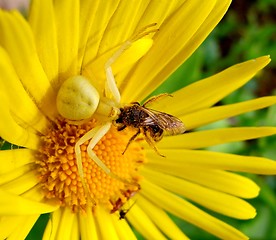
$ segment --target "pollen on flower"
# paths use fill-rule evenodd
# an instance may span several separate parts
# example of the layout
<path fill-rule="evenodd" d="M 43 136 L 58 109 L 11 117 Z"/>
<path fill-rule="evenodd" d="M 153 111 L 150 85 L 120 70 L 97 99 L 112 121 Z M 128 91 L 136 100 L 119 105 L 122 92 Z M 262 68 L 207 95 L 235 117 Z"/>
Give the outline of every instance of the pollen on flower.
<path fill-rule="evenodd" d="M 77 125 L 71 124 L 62 119 L 58 119 L 49 129 L 47 134 L 41 137 L 41 146 L 37 162 L 39 171 L 40 181 L 46 198 L 59 200 L 61 206 L 70 207 L 73 212 L 82 211 L 86 211 L 88 205 L 94 207 L 98 205 L 105 206 L 108 211 L 113 212 L 118 209 L 118 201 L 122 205 L 140 189 L 139 184 L 140 178 L 138 170 L 139 166 L 144 162 L 144 158 L 141 147 L 137 143 L 133 143 L 123 155 L 122 154 L 131 136 L 131 132 L 123 131 L 118 132 L 114 126 L 109 131 L 98 143 L 93 150 L 96 154 L 111 171 L 113 174 L 126 181 L 122 181 L 107 174 L 88 156 L 87 151 L 88 141 L 81 145 L 81 152 L 85 186 L 83 186 L 83 182 L 79 175 L 79 170 L 77 166 L 74 147 L 79 138 L 96 126 L 96 120 L 91 120 L 85 123 Z"/>

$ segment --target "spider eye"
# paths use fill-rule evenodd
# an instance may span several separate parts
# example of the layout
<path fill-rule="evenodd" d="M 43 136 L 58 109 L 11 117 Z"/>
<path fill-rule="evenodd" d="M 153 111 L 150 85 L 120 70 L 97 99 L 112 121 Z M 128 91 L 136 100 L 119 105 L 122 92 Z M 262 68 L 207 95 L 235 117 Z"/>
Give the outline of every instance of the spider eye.
<path fill-rule="evenodd" d="M 92 86 L 90 81 L 86 78 L 82 76 L 74 76 L 64 81 L 60 88 L 58 92 L 56 101 L 57 109 L 60 115 L 70 120 L 81 120 L 90 118 L 94 113 L 98 106 L 100 98 L 98 91 Z"/>

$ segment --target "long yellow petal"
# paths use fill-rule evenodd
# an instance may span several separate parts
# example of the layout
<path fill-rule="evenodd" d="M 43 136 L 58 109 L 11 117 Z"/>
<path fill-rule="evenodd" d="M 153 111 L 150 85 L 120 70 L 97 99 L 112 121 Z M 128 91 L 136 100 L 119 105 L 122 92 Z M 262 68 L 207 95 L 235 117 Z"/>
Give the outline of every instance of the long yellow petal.
<path fill-rule="evenodd" d="M 40 214 L 35 214 L 37 215 L 33 215 L 25 217 L 24 218 L 20 225 L 17 225 L 17 229 L 11 233 L 11 235 L 7 238 L 10 240 L 26 239 L 27 236 L 31 230 L 33 226 L 37 220 L 39 218 Z"/>
<path fill-rule="evenodd" d="M 128 1 L 120 1 L 112 17 L 107 26 L 103 35 L 102 41 L 100 45 L 98 54 L 100 55 L 111 49 L 109 47 L 114 47 L 120 45 L 133 35 L 133 31 L 134 32 L 137 25 L 137 21 L 140 21 L 141 15 L 145 12 L 148 5 L 150 1 L 143 1 L 139 0 L 134 2 Z M 153 23 L 151 22 L 146 24 Z M 162 8 L 160 5 L 160 9 Z M 158 9 L 155 10 L 158 11 Z"/>
<path fill-rule="evenodd" d="M 35 201 L 33 201 L 23 197 L 15 195 L 1 189 L 0 190 L 0 196 L 1 194 L 0 203 L 0 211 L 1 215 L 29 215 L 47 213 L 55 211 L 58 207 L 58 205 L 54 206 L 54 205 L 47 204 Z"/>
<path fill-rule="evenodd" d="M 18 77 L 15 70 L 12 66 L 12 62 L 4 49 L 0 47 L 0 55 L 1 63 L 0 61 L 1 82 L 2 84 L 0 92 L 1 91 L 5 92 L 8 98 L 9 102 L 8 106 L 2 104 L 2 109 L 9 106 L 11 113 L 16 120 L 22 127 L 27 128 L 31 131 L 43 133 L 45 130 L 49 122 L 36 105 L 26 91 L 22 85 L 21 81 Z"/>
<path fill-rule="evenodd" d="M 271 60 L 269 56 L 264 56 L 241 63 L 228 68 L 221 72 L 212 76 L 202 80 L 194 83 L 173 93 L 173 97 L 168 97 L 157 101 L 152 104 L 154 109 L 158 109 L 176 116 L 179 116 L 194 112 L 203 109 L 208 108 L 213 105 L 226 96 L 237 89 L 242 86 L 251 79 L 254 75 L 268 64 Z"/>
<path fill-rule="evenodd" d="M 148 52 L 152 45 L 152 39 L 148 38 L 142 38 L 133 43 L 129 48 L 124 51 L 114 63 L 112 66 L 112 71 L 115 76 L 122 71 L 135 63 Z M 104 90 L 106 78 L 106 74 L 104 70 L 106 62 L 110 59 L 111 56 L 115 53 L 118 48 L 112 49 L 99 57 L 94 61 L 88 63 L 83 70 L 83 75 L 88 77 L 96 88 L 100 91 Z M 119 85 L 117 76 L 116 78 L 117 85 Z"/>
<path fill-rule="evenodd" d="M 28 173 L 29 172 L 34 169 L 34 165 L 32 164 L 26 164 L 6 173 L 2 174 L 1 173 L 0 182 L 1 185 L 14 180 L 14 179 L 18 178 L 23 175 Z"/>
<path fill-rule="evenodd" d="M 1 109 L 0 128 L 0 136 L 5 140 L 13 144 L 20 146 L 26 147 L 30 149 L 37 149 L 40 140 L 39 136 L 35 134 L 31 131 L 21 126 L 17 123 L 9 110 L 9 107 L 10 103 L 6 95 L 6 94 L 1 91 L 0 92 L 1 105 L 6 106 Z"/>
<path fill-rule="evenodd" d="M 51 215 L 44 232 L 43 236 L 43 240 L 56 240 L 57 238 L 57 233 L 60 221 L 61 221 L 62 211 L 63 213 L 64 208 L 60 208 L 56 210 L 55 210 Z"/>
<path fill-rule="evenodd" d="M 139 232 L 147 239 L 158 239 L 163 240 L 161 239 L 166 239 L 165 237 L 156 226 L 148 215 L 145 211 L 136 204 L 135 203 L 129 212 L 128 211 L 127 218 L 133 227 Z"/>
<path fill-rule="evenodd" d="M 78 218 L 76 217 L 74 217 L 74 220 L 72 225 L 71 234 L 71 240 L 79 240 L 80 236 L 80 232 L 79 227 Z"/>
<path fill-rule="evenodd" d="M 88 208 L 85 216 L 83 213 L 78 214 L 79 224 L 80 234 L 83 240 L 88 240 L 93 239 L 97 240 L 98 239 L 97 228 L 96 228 L 94 216 L 91 208 Z"/>
<path fill-rule="evenodd" d="M 156 0 L 152 1 L 139 0 L 134 2 L 128 1 L 123 1 L 101 2 L 96 2 L 91 9 L 91 15 L 95 12 L 93 20 L 94 24 L 92 22 L 90 33 L 90 38 L 87 44 L 87 49 L 84 63 L 82 64 L 85 66 L 94 59 L 111 50 L 120 45 L 138 31 L 142 28 L 150 24 L 155 23 L 161 24 L 177 7 L 182 4 L 183 1 L 167 1 L 161 2 Z M 85 22 L 88 22 L 88 31 L 85 32 L 88 32 L 92 16 Z M 86 16 L 88 10 L 83 10 L 82 15 Z"/>
<path fill-rule="evenodd" d="M 209 188 L 235 196 L 243 198 L 253 198 L 259 195 L 260 188 L 250 179 L 237 174 L 225 171 L 195 166 L 187 165 L 183 164 L 183 165 L 177 167 L 171 166 L 169 162 L 165 165 L 153 162 L 149 162 L 147 167 L 153 170 L 158 171 L 172 175 L 180 178 L 189 180 L 190 181 Z"/>
<path fill-rule="evenodd" d="M 36 169 L 21 176 L 0 186 L 2 190 L 7 191 L 14 194 L 19 195 L 27 191 L 33 187 L 38 184 L 37 173 Z M 0 177 L 1 179 L 1 175 Z"/>
<path fill-rule="evenodd" d="M 98 207 L 95 212 L 98 225 L 99 235 L 101 236 L 98 238 L 103 239 L 110 239 L 119 240 L 119 237 L 113 224 L 111 218 L 110 213 L 106 211 L 107 210 L 101 207 Z"/>
<path fill-rule="evenodd" d="M 143 172 L 147 180 L 148 180 L 169 191 L 182 196 L 207 208 L 230 217 L 240 219 L 248 219 L 252 218 L 256 215 L 255 210 L 250 204 L 245 201 L 241 199 L 222 192 L 216 191 L 191 182 L 162 173 L 154 171 L 151 171 L 147 169 L 143 169 Z"/>
<path fill-rule="evenodd" d="M 58 85 L 68 78 L 75 75 L 80 74 L 78 67 L 78 54 L 79 32 L 79 14 L 80 16 L 79 7 L 79 1 L 55 1 L 54 4 L 55 19 L 57 31 L 59 65 L 59 79 Z"/>
<path fill-rule="evenodd" d="M 95 18 L 93 18 L 93 22 L 90 29 L 88 29 L 88 31 L 90 30 L 89 37 L 86 44 L 86 48 L 82 66 L 85 66 L 98 56 L 98 53 L 103 36 L 106 30 L 106 28 L 109 22 L 117 8 L 120 1 L 119 0 L 115 0 L 113 1 L 100 1 L 98 5 L 96 3 L 95 6 L 96 10 L 93 10 L 92 13 L 95 12 Z M 110 48 L 112 48 L 116 45 L 111 45 Z"/>
<path fill-rule="evenodd" d="M 227 170 L 241 172 L 245 172 L 258 174 L 271 175 L 276 174 L 276 162 L 267 158 L 250 156 L 244 156 L 232 154 L 223 153 L 207 151 L 203 150 L 163 150 L 162 154 L 167 155 L 167 160 L 162 157 L 156 157 L 156 153 L 150 151 L 146 154 L 151 163 L 155 162 L 161 165 L 166 165 L 168 161 L 170 165 L 176 168 L 186 165 L 187 166 L 203 167 L 205 168 Z"/>
<path fill-rule="evenodd" d="M 71 235 L 72 226 L 74 222 L 74 221 L 76 218 L 77 217 L 75 213 L 72 212 L 70 208 L 64 208 L 64 209 L 60 218 L 60 220 L 58 228 L 56 235 L 56 239 L 72 240 Z"/>
<path fill-rule="evenodd" d="M 152 220 L 157 226 L 160 229 L 171 239 L 177 239 L 182 240 L 189 239 L 177 226 L 172 220 L 166 213 L 164 210 L 158 207 L 151 202 L 146 199 L 142 196 L 138 198 L 140 199 L 137 203 L 144 211 L 150 213 L 150 216 Z"/>
<path fill-rule="evenodd" d="M 208 130 L 195 132 L 186 133 L 181 135 L 164 137 L 158 144 L 158 148 L 162 151 L 162 149 L 192 149 L 203 148 L 211 146 L 225 143 L 241 141 L 253 139 L 272 135 L 276 134 L 276 127 L 237 127 L 233 128 L 225 128 Z"/>
<path fill-rule="evenodd" d="M 0 175 L 9 172 L 18 168 L 25 165 L 35 162 L 34 151 L 27 149 L 13 149 L 15 150 L 10 150 L 0 151 Z"/>
<path fill-rule="evenodd" d="M 158 1 L 145 1 L 138 1 L 133 2 L 125 1 L 112 1 L 112 4 L 102 3 L 94 6 L 98 8 L 96 12 L 101 12 L 101 16 L 96 14 L 94 21 L 98 22 L 96 27 L 92 24 L 90 36 L 91 39 L 87 42 L 86 47 L 85 59 L 83 62 L 83 73 L 89 77 L 98 81 L 105 81 L 104 66 L 106 62 L 113 54 L 115 50 L 123 44 L 126 40 L 131 38 L 135 34 L 139 33 L 139 31 L 150 24 L 157 23 L 161 25 L 166 18 L 182 4 L 182 1 L 166 1 L 162 2 Z M 121 86 L 122 81 L 129 78 L 127 74 L 134 65 L 133 60 L 136 63 L 143 54 L 138 53 L 142 50 L 137 51 L 133 51 L 134 55 L 129 57 L 126 61 L 119 59 L 115 61 L 112 67 L 113 72 L 116 77 L 117 86 Z M 140 57 L 136 58 L 137 52 Z M 152 37 L 153 33 L 147 36 Z M 94 60 L 97 55 L 96 63 Z M 92 11 L 95 11 L 94 7 Z"/>
<path fill-rule="evenodd" d="M 141 186 L 143 190 L 141 193 L 144 197 L 151 200 L 154 204 L 171 213 L 176 216 L 177 216 L 214 235 L 222 239 L 228 239 L 237 240 L 248 239 L 245 235 L 236 229 L 222 221 L 215 218 L 183 199 L 172 193 L 167 191 L 162 188 L 155 185 L 145 180 L 144 180 Z"/>
<path fill-rule="evenodd" d="M 38 213 L 37 215 L 17 216 L 5 216 L 0 218 L 0 230 L 1 228 L 0 235 L 0 239 L 12 239 L 16 240 L 21 239 L 25 239 L 27 235 L 36 221 L 40 215 Z"/>
<path fill-rule="evenodd" d="M 0 36 L 1 34 L 0 42 L 3 47 L 8 53 L 16 71 L 25 88 L 35 101 L 38 106 L 44 113 L 50 117 L 52 117 L 56 114 L 55 109 L 55 95 L 48 79 L 42 67 L 38 57 L 34 40 L 30 27 L 21 14 L 17 12 L 8 12 L 0 11 Z"/>
<path fill-rule="evenodd" d="M 276 103 L 276 97 L 264 97 L 260 98 L 239 103 L 226 105 L 225 106 L 213 107 L 208 109 L 200 110 L 196 112 L 184 116 L 180 116 L 180 119 L 185 123 L 187 130 L 199 127 L 219 120 L 224 119 L 238 115 L 244 113 L 260 109 L 270 106 Z"/>
<path fill-rule="evenodd" d="M 126 220 L 119 220 L 118 216 L 113 214 L 112 216 L 111 214 L 112 222 L 118 234 L 119 238 L 120 239 L 131 240 L 135 240 L 137 239 L 133 231 L 130 226 Z"/>
<path fill-rule="evenodd" d="M 57 35 L 54 14 L 53 1 L 49 0 L 39 1 L 41 0 L 35 0 L 31 2 L 29 14 L 29 23 L 32 29 L 36 45 L 37 51 L 40 61 L 47 76 L 53 85 L 53 87 L 58 87 L 53 84 L 55 84 L 54 80 L 56 80 L 58 76 L 58 56 L 57 39 Z M 47 29 L 47 31 L 44 30 Z"/>
<path fill-rule="evenodd" d="M 83 69 L 86 64 L 85 60 L 84 59 L 88 49 L 90 49 L 92 54 L 92 56 L 86 56 L 86 59 L 90 57 L 89 61 L 93 60 L 96 56 L 97 51 L 98 49 L 92 44 L 94 44 L 94 40 L 96 37 L 100 38 L 100 36 L 96 36 L 92 37 L 92 43 L 88 41 L 90 31 L 96 31 L 93 33 L 97 32 L 98 28 L 95 23 L 98 23 L 94 20 L 97 16 L 102 14 L 98 9 L 99 4 L 103 1 L 98 0 L 94 0 L 92 5 L 90 1 L 80 1 L 79 32 L 79 36 L 78 65 L 78 69 Z M 107 3 L 109 2 L 104 2 Z"/>
<path fill-rule="evenodd" d="M 154 44 L 152 48 L 149 52 L 137 66 L 135 70 L 127 80 L 127 84 L 122 93 L 122 102 L 128 102 L 141 100 L 147 96 L 160 84 L 182 63 L 190 56 L 206 37 L 224 14 L 229 4 L 229 1 L 186 1 L 174 12 L 173 12 L 166 22 L 160 26 L 160 30 L 154 38 Z M 202 31 L 200 27 L 204 25 L 204 29 Z M 205 25 L 203 24 L 207 21 Z"/>

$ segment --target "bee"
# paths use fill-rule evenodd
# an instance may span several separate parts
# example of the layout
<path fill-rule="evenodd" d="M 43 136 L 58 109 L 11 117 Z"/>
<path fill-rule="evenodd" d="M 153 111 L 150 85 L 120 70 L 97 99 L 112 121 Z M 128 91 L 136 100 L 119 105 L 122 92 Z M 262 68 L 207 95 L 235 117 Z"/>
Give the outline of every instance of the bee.
<path fill-rule="evenodd" d="M 155 143 L 160 141 L 164 135 L 172 135 L 183 134 L 186 130 L 183 122 L 179 119 L 169 114 L 148 108 L 146 106 L 156 100 L 162 97 L 171 95 L 165 93 L 153 97 L 149 99 L 142 105 L 137 102 L 130 103 L 131 105 L 120 108 L 120 113 L 116 121 L 118 131 L 121 131 L 127 127 L 131 127 L 137 130 L 137 131 L 130 139 L 123 153 L 124 154 L 131 142 L 135 140 L 140 133 L 144 135 L 146 141 L 155 151 L 159 156 L 165 157 L 159 153 Z"/>

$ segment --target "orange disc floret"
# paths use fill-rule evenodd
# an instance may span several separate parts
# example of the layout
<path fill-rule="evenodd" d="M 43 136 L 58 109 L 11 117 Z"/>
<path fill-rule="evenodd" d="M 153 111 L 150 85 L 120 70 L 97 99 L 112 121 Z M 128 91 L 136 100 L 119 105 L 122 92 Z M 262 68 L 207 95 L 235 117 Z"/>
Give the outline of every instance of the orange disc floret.
<path fill-rule="evenodd" d="M 82 211 L 86 211 L 88 205 L 94 207 L 98 205 L 105 206 L 107 210 L 114 212 L 118 205 L 118 201 L 122 205 L 140 189 L 139 184 L 140 178 L 138 170 L 140 165 L 144 162 L 144 157 L 142 153 L 142 149 L 136 142 L 132 143 L 126 152 L 122 154 L 131 136 L 130 132 L 126 130 L 122 131 L 118 131 L 113 125 L 108 133 L 97 143 L 93 150 L 101 161 L 104 163 L 117 178 L 107 174 L 90 158 L 87 152 L 88 141 L 81 145 L 81 156 L 84 175 L 84 179 L 80 179 L 79 170 L 76 162 L 75 149 L 75 144 L 84 134 L 94 128 L 97 124 L 95 118 L 82 124 L 72 124 L 63 119 L 57 119 L 48 130 L 47 134 L 41 137 L 41 145 L 37 161 L 39 172 L 40 182 L 45 193 L 46 198 L 59 200 L 61 206 L 66 206 L 71 208 L 73 212 Z"/>

